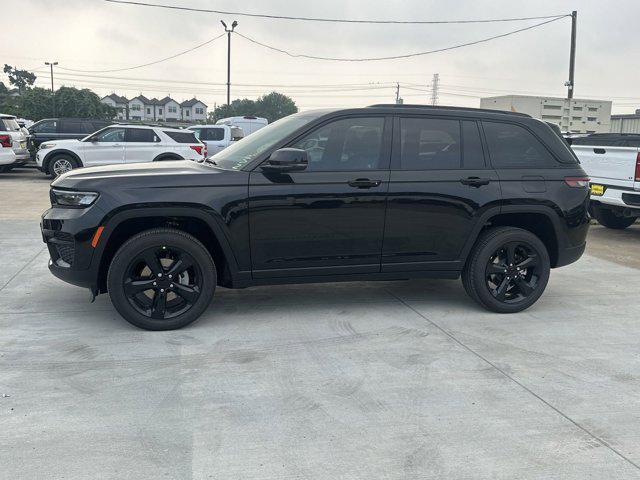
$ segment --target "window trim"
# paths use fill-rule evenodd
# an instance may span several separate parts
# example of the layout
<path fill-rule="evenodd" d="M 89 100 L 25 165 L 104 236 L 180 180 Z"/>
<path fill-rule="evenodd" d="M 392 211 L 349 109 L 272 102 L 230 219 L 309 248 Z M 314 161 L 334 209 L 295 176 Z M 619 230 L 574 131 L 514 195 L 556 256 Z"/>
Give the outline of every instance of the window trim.
<path fill-rule="evenodd" d="M 566 163 L 561 162 L 555 154 L 541 138 L 531 129 L 527 125 L 517 122 L 500 120 L 488 119 L 482 118 L 479 122 L 479 126 L 481 130 L 481 134 L 485 145 L 487 154 L 484 159 L 488 160 L 490 168 L 495 170 L 500 169 L 520 170 L 525 169 L 565 168 L 563 165 L 569 165 Z M 553 167 L 536 167 L 506 166 L 498 167 L 494 166 L 493 160 L 484 129 L 484 122 L 493 123 L 499 123 L 518 126 L 525 129 L 539 141 L 556 163 Z"/>

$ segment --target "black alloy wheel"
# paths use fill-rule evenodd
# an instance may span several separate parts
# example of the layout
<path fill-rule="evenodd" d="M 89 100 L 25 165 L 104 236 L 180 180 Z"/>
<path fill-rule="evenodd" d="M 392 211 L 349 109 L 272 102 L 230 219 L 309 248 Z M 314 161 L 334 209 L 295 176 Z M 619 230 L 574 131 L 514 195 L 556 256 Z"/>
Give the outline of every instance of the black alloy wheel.
<path fill-rule="evenodd" d="M 174 247 L 160 246 L 149 248 L 143 251 L 130 262 L 127 275 L 123 281 L 123 288 L 126 296 L 131 305 L 142 315 L 158 320 L 175 318 L 193 307 L 199 297 L 202 290 L 202 276 L 200 268 L 189 254 L 180 248 Z"/>
<path fill-rule="evenodd" d="M 207 308 L 213 297 L 217 281 L 216 267 L 209 252 L 199 240 L 184 231 L 167 228 L 158 228 L 139 233 L 128 240 L 118 249 L 110 264 L 107 279 L 107 288 L 113 305 L 125 320 L 138 327 L 150 330 L 168 330 L 181 328 L 195 321 Z"/>
<path fill-rule="evenodd" d="M 486 269 L 486 280 L 488 289 L 498 301 L 506 303 L 516 303 L 525 299 L 534 293 L 539 284 L 541 273 L 539 254 L 531 245 L 523 242 L 509 242 L 495 251 L 489 259 Z"/>

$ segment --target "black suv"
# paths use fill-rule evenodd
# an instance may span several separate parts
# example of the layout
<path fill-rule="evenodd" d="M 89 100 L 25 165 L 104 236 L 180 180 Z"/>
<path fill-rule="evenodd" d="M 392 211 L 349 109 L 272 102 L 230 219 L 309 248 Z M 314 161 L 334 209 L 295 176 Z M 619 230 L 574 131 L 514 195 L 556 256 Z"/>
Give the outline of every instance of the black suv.
<path fill-rule="evenodd" d="M 52 183 L 50 208 L 42 216 L 42 234 L 51 254 L 50 269 L 59 278 L 97 293 L 108 292 L 117 311 L 135 326 L 157 330 L 180 328 L 197 319 L 209 305 L 217 285 L 234 289 L 265 284 L 405 279 L 417 277 L 459 278 L 474 301 L 495 312 L 518 312 L 532 305 L 545 290 L 551 268 L 571 264 L 583 254 L 588 227 L 588 180 L 575 155 L 548 125 L 523 114 L 463 108 L 377 105 L 366 108 L 304 112 L 286 117 L 262 129 L 202 163 L 183 161 L 87 168 L 65 174 Z"/>
<path fill-rule="evenodd" d="M 40 120 L 29 127 L 30 138 L 32 154 L 34 155 L 41 143 L 48 141 L 66 139 L 78 139 L 83 138 L 94 132 L 112 124 L 111 122 L 99 119 L 81 118 L 50 118 Z"/>

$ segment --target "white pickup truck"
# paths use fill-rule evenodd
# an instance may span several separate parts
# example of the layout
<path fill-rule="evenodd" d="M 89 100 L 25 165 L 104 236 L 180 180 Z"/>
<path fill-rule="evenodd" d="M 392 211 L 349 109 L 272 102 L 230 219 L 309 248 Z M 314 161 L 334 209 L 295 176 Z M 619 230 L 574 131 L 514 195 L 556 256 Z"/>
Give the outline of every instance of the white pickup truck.
<path fill-rule="evenodd" d="M 616 229 L 623 229 L 633 224 L 640 215 L 640 134 L 611 134 L 593 134 L 586 137 L 573 139 L 571 147 L 579 159 L 584 170 L 591 177 L 591 207 L 592 215 L 605 227 Z"/>

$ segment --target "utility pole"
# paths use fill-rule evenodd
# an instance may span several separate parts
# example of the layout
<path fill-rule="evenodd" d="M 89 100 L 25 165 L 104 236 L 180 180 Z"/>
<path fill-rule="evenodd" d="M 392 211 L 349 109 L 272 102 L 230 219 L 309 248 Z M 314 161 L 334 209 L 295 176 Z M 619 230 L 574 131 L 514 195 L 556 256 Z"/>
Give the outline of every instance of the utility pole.
<path fill-rule="evenodd" d="M 395 103 L 397 104 L 401 104 L 400 94 L 399 96 L 400 89 L 399 82 L 397 82 L 396 91 L 396 98 Z"/>
<path fill-rule="evenodd" d="M 56 117 L 56 106 L 54 90 L 53 68 L 54 66 L 58 64 L 58 62 L 45 62 L 45 65 L 50 66 L 51 78 L 51 92 L 52 96 L 53 112 L 53 117 Z"/>
<path fill-rule="evenodd" d="M 224 27 L 227 34 L 228 40 L 228 44 L 227 67 L 227 105 L 230 105 L 230 75 L 231 69 L 230 71 L 231 57 L 231 34 L 234 30 L 238 23 L 235 19 L 232 24 L 230 30 L 227 26 L 225 22 L 221 20 L 221 22 Z"/>
<path fill-rule="evenodd" d="M 439 73 L 435 73 L 433 76 L 432 84 L 431 105 L 436 106 L 438 103 L 439 78 Z"/>
<path fill-rule="evenodd" d="M 576 38 L 577 15 L 577 11 L 572 11 L 571 16 L 572 21 L 571 36 L 570 56 L 569 69 L 569 80 L 564 84 L 568 87 L 567 96 L 569 100 L 573 98 L 574 94 L 574 78 L 575 60 Z"/>

